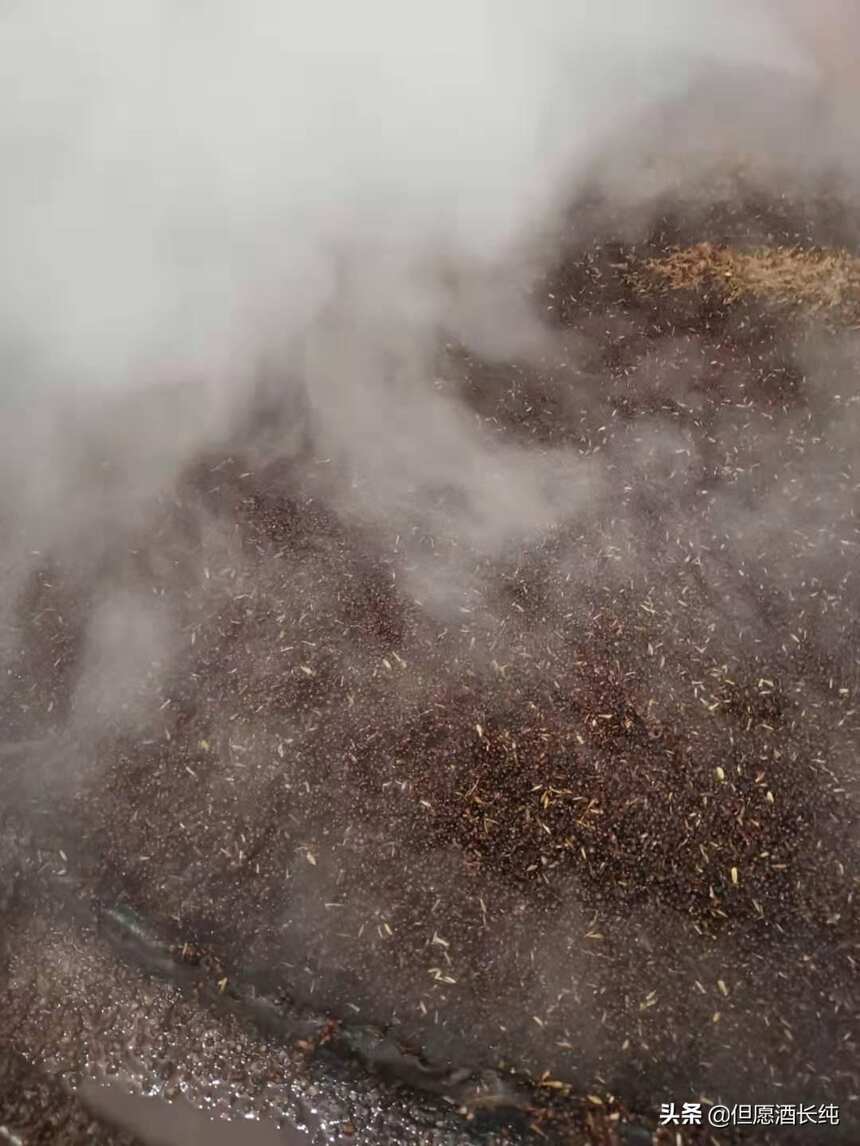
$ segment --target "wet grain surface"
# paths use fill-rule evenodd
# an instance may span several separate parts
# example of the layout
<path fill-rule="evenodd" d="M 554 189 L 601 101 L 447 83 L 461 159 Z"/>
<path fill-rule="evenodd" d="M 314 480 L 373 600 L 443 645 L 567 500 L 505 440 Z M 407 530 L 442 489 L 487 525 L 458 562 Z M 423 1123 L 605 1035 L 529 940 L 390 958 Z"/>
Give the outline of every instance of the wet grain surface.
<path fill-rule="evenodd" d="M 616 1095 L 631 1118 L 648 1121 L 661 1101 L 840 1103 L 848 1142 L 857 1092 L 856 703 L 859 611 L 856 338 L 750 299 L 730 302 L 717 292 L 636 293 L 629 269 L 681 242 L 850 243 L 850 229 L 831 208 L 811 213 L 755 201 L 723 205 L 686 224 L 668 212 L 639 246 L 613 243 L 611 219 L 596 242 L 577 242 L 534 294 L 557 338 L 543 364 L 487 363 L 449 346 L 439 361 L 437 391 L 469 405 L 488 440 L 525 445 L 540 458 L 559 448 L 580 457 L 590 492 L 542 528 L 492 552 L 461 527 L 471 511 L 453 484 L 389 521 L 354 512 L 342 491 L 357 477 L 309 446 L 288 460 L 260 460 L 246 442 L 199 461 L 178 492 L 83 571 L 45 563 L 17 607 L 18 654 L 0 701 L 9 749 L 2 762 L 10 821 L 27 816 L 30 852 L 55 875 L 70 871 L 95 901 L 116 904 L 157 933 L 179 972 L 203 970 L 220 995 L 237 985 L 349 1029 L 384 1031 L 397 1049 L 394 1078 L 432 1066 L 443 1120 L 473 1109 L 454 1072 L 516 1071 L 514 1086 L 536 1087 L 506 1135 L 568 1134 L 539 1100 L 569 1102 L 571 1125 L 582 1125 L 580 1099 Z M 127 998 L 149 1016 L 140 1061 L 162 1093 L 170 1087 L 154 1032 L 182 1028 L 176 1067 L 214 1095 L 304 1125 L 294 1095 L 262 1100 L 251 1034 L 209 1035 L 212 1013 L 165 980 L 123 983 L 115 1022 L 84 997 L 129 974 L 84 927 L 63 956 L 66 934 L 0 887 L 0 904 L 18 929 L 7 970 L 4 1039 L 56 1074 L 85 1078 L 100 1038 L 52 1026 L 79 989 L 85 1030 L 106 1022 L 116 1048 L 127 1038 Z M 125 698 L 128 720 L 87 694 L 101 721 L 76 722 L 87 619 L 106 584 L 148 592 L 171 634 L 171 653 Z M 307 1077 L 306 1036 L 282 1029 L 258 1060 L 280 1080 Z M 220 1072 L 188 1051 L 213 1037 L 223 1048 Z M 340 1110 L 330 1119 L 373 1141 L 361 1117 Z"/>

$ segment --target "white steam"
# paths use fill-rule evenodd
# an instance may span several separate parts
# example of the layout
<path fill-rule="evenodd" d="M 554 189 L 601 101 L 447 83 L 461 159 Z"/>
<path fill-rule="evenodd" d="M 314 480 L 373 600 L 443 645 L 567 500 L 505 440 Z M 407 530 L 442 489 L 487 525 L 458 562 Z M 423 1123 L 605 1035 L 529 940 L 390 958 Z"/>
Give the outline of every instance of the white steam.
<path fill-rule="evenodd" d="M 4 404 L 24 390 L 28 415 L 61 392 L 83 402 L 82 389 L 202 383 L 222 389 L 220 412 L 225 419 L 263 359 L 294 368 L 295 340 L 332 306 L 350 316 L 344 344 L 312 385 L 329 389 L 324 405 L 358 407 L 393 338 L 414 367 L 414 352 L 442 324 L 467 326 L 476 305 L 462 294 L 492 292 L 497 275 L 477 272 L 514 266 L 553 208 L 566 202 L 611 134 L 686 87 L 707 61 L 802 70 L 801 58 L 761 7 L 731 3 L 494 3 L 405 4 L 382 0 L 370 3 L 124 3 L 5 3 L 0 11 L 0 132 L 4 173 L 0 202 L 0 347 Z M 509 311 L 499 344 L 507 350 L 518 325 L 527 338 L 525 317 Z M 366 368 L 350 376 L 350 342 L 357 335 Z M 177 435 L 181 454 L 190 448 L 187 427 Z M 209 419 L 198 419 L 203 439 L 214 431 Z M 154 437 L 171 436 L 176 427 L 157 426 Z"/>

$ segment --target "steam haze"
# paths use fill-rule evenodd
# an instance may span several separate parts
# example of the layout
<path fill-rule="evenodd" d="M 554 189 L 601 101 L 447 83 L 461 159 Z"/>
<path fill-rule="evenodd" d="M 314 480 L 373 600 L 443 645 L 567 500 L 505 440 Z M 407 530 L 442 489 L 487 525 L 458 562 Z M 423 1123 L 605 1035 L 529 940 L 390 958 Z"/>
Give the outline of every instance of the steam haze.
<path fill-rule="evenodd" d="M 855 6 L 760 0 L 333 2 L 3 2 L 0 6 L 0 702 L 3 784 L 29 820 L 37 800 L 50 800 L 99 887 L 234 961 L 307 1007 L 393 1029 L 443 1061 L 557 1072 L 583 1086 L 629 1083 L 639 1102 L 735 1091 L 767 1077 L 852 1092 L 845 957 L 851 925 L 849 822 L 856 813 L 853 692 L 857 683 L 857 330 L 795 324 L 774 310 L 632 298 L 621 260 L 712 236 L 745 245 L 858 246 Z M 796 988 L 800 1018 L 790 1039 L 779 1024 Z"/>
<path fill-rule="evenodd" d="M 381 485 L 454 478 L 492 516 L 493 496 L 480 486 L 485 451 L 461 413 L 432 397 L 428 359 L 442 331 L 504 356 L 533 347 L 539 333 L 518 292 L 536 242 L 582 183 L 601 150 L 655 107 L 684 96 L 707 67 L 745 65 L 808 78 L 811 65 L 764 9 L 748 5 L 666 3 L 647 6 L 540 3 L 526 20 L 519 5 L 481 3 L 441 6 L 260 3 L 250 12 L 233 5 L 165 4 L 5 5 L 2 55 L 4 184 L 0 222 L 4 255 L 0 309 L 8 458 L 38 517 L 92 512 L 81 486 L 82 435 L 135 437 L 121 448 L 131 498 L 162 485 L 194 451 L 234 426 L 260 369 L 271 364 L 306 388 L 326 446 L 378 466 Z M 520 487 L 523 466 L 508 457 L 513 476 L 498 496 L 510 513 L 508 493 Z M 81 425 L 59 432 L 51 417 L 70 406 Z M 151 392 L 151 407 L 115 405 L 140 388 Z M 539 509 L 526 493 L 512 519 L 525 524 Z M 379 433 L 380 410 L 394 422 L 394 432 Z M 106 402 L 118 410 L 103 425 Z"/>

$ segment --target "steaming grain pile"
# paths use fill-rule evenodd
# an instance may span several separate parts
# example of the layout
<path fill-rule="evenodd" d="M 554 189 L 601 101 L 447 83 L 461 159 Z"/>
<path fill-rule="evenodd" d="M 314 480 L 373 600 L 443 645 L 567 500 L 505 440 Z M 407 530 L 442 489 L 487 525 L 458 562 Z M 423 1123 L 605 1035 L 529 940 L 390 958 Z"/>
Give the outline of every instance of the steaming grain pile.
<path fill-rule="evenodd" d="M 699 1141 L 709 1128 L 656 1131 L 660 1105 L 842 1107 L 841 1131 L 822 1113 L 828 1141 L 857 1139 L 857 695 L 860 673 L 857 119 L 848 68 L 832 83 L 829 35 L 813 37 L 791 0 L 666 0 L 649 5 L 261 1 L 257 6 L 129 0 L 122 5 L 6 4 L 0 15 L 4 181 L 0 204 L 0 1074 L 0 1135 L 37 1143 L 86 1120 L 51 1084 L 110 1079 L 232 1117 L 284 1122 L 315 1146 L 394 1143 Z M 850 5 L 832 0 L 815 20 L 858 26 Z"/>
<path fill-rule="evenodd" d="M 349 1053 L 368 1023 L 402 1048 L 386 1068 L 481 1119 L 500 1105 L 523 1132 L 612 1134 L 610 1114 L 648 1118 L 657 1092 L 755 1099 L 786 1078 L 805 1095 L 846 1101 L 856 1069 L 850 1004 L 856 913 L 852 798 L 846 784 L 856 731 L 858 599 L 853 574 L 858 543 L 848 428 L 857 402 L 806 386 L 797 367 L 803 353 L 749 291 L 709 299 L 699 271 L 672 271 L 687 293 L 643 292 L 626 271 L 635 253 L 607 242 L 574 249 L 540 288 L 559 331 L 601 329 L 575 368 L 491 364 L 451 346 L 440 358 L 438 390 L 458 395 L 491 432 L 544 451 L 561 441 L 620 476 L 602 513 L 575 517 L 495 556 L 441 530 L 369 528 L 338 508 L 332 461 L 308 453 L 258 469 L 245 447 L 197 462 L 174 501 L 125 541 L 124 582 L 171 595 L 183 644 L 169 674 L 152 678 L 157 701 L 139 732 L 105 730 L 94 744 L 64 743 L 63 759 L 89 752 L 68 827 L 56 824 L 54 850 L 132 922 L 161 936 L 167 963 L 203 965 L 217 995 L 253 989 L 329 1015 L 338 1045 Z M 23 738 L 33 709 L 72 714 L 87 596 L 68 571 L 42 569 L 18 618 L 27 652 L 4 710 Z M 777 496 L 793 526 L 768 533 L 756 508 Z M 435 602 L 419 595 L 419 585 L 456 584 Z M 443 523 L 452 491 L 438 490 Z"/>

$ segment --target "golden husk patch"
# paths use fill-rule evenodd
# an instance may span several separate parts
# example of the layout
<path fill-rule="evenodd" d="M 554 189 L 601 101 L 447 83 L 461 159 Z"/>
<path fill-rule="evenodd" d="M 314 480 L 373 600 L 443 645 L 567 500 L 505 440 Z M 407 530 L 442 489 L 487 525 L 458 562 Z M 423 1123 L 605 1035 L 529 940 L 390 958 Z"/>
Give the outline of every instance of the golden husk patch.
<path fill-rule="evenodd" d="M 848 326 L 860 324 L 860 258 L 842 250 L 831 250 L 767 247 L 745 250 L 703 242 L 690 247 L 677 249 L 664 256 L 649 259 L 630 275 L 631 284 L 639 291 L 698 289 L 718 289 L 729 302 L 752 297 L 818 314 Z"/>

